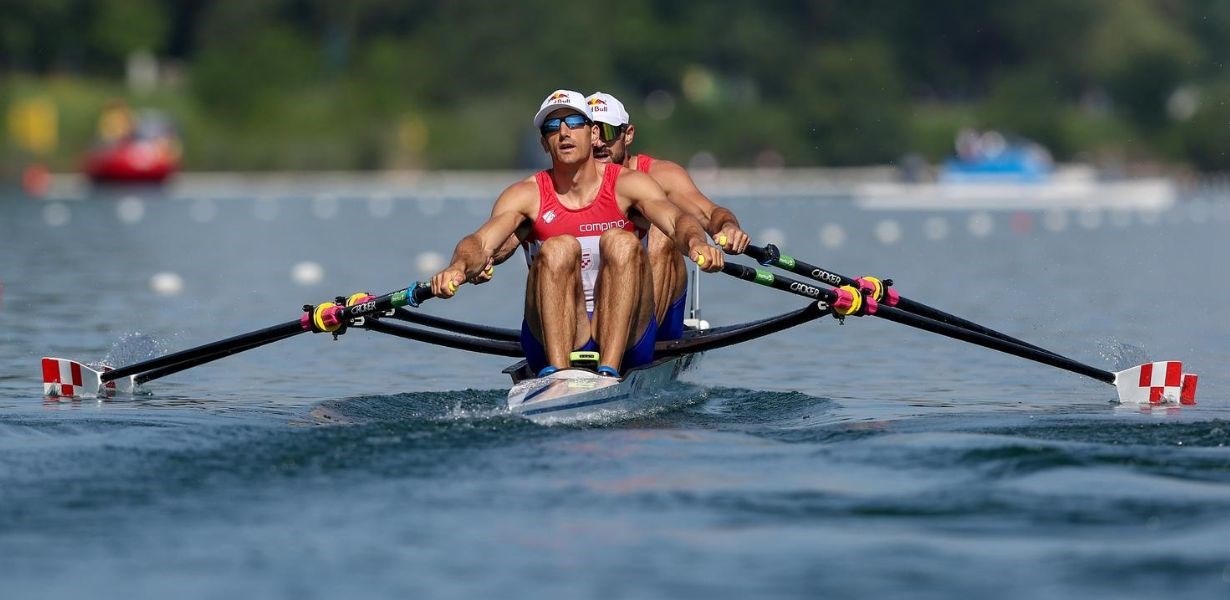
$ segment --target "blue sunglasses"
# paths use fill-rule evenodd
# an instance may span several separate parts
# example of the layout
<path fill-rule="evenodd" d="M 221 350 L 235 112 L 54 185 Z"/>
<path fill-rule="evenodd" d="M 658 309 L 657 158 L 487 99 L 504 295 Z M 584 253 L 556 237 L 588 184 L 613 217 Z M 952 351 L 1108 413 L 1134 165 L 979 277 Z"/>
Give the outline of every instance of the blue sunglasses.
<path fill-rule="evenodd" d="M 567 125 L 569 129 L 576 129 L 590 124 L 591 122 L 588 118 L 580 114 L 570 114 L 563 117 L 554 117 L 545 120 L 540 127 L 540 131 L 543 137 L 559 131 L 562 125 Z"/>

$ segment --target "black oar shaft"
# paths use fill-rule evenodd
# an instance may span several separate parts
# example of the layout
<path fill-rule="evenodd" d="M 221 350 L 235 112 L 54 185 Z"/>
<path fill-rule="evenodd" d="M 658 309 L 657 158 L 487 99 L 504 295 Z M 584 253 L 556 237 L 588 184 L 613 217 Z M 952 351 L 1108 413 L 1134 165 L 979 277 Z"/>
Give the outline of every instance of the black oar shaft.
<path fill-rule="evenodd" d="M 209 363 L 226 357 L 235 354 L 249 350 L 288 338 L 303 332 L 301 330 L 289 333 L 281 337 L 261 340 L 257 342 L 240 346 L 236 346 L 219 351 L 213 354 L 208 354 L 160 368 L 145 371 L 135 376 L 135 383 L 139 385 L 194 367 Z"/>
<path fill-rule="evenodd" d="M 298 319 L 289 322 L 236 336 L 108 371 L 100 377 L 104 382 L 132 375 L 143 374 L 142 381 L 147 381 L 215 360 L 305 332 L 305 320 Z M 371 315 L 407 305 L 414 306 L 433 296 L 430 287 L 417 283 L 410 287 L 377 297 L 365 302 L 342 308 L 339 314 L 339 321 L 345 323 L 362 316 Z"/>
<path fill-rule="evenodd" d="M 858 287 L 859 282 L 847 276 L 835 273 L 786 255 L 779 254 L 775 248 L 772 252 L 768 247 L 758 247 L 750 244 L 744 253 L 762 264 L 768 264 L 836 287 L 848 285 Z M 904 297 L 899 297 L 896 307 L 911 313 L 1004 340 L 1050 354 L 1062 356 L 1054 352 L 927 305 Z"/>
<path fill-rule="evenodd" d="M 390 318 L 427 326 L 452 332 L 491 340 L 520 342 L 520 332 L 514 329 L 502 328 L 464 322 L 406 310 L 398 308 Z"/>
<path fill-rule="evenodd" d="M 214 342 L 123 367 L 105 373 L 100 377 L 104 382 L 209 356 L 221 357 L 238 351 L 242 349 L 285 338 L 295 334 L 304 332 L 300 320 L 296 320 Z"/>
<path fill-rule="evenodd" d="M 981 346 L 1090 377 L 1111 384 L 1115 383 L 1115 374 L 1071 359 L 1025 346 L 1008 342 L 1004 340 L 903 311 L 893 307 L 879 307 L 874 316 Z"/>
<path fill-rule="evenodd" d="M 656 342 L 655 352 L 658 357 L 701 352 L 725 347 L 766 336 L 832 314 L 829 309 L 820 308 L 817 303 L 809 303 L 805 308 L 762 320 L 697 332 L 693 335 L 676 340 Z"/>
<path fill-rule="evenodd" d="M 1116 377 L 1113 373 L 1060 356 L 925 317 L 913 314 L 888 306 L 880 306 L 874 315 L 889 320 L 1030 360 L 1087 376 L 1108 383 L 1114 383 Z M 838 298 L 836 293 L 766 271 L 728 262 L 723 267 L 724 273 L 752 282 L 831 304 Z"/>
<path fill-rule="evenodd" d="M 522 358 L 524 354 L 519 343 L 509 341 L 478 338 L 470 338 L 414 328 L 402 325 L 372 319 L 365 322 L 362 328 L 407 339 L 425 342 L 441 346 L 479 353 Z"/>

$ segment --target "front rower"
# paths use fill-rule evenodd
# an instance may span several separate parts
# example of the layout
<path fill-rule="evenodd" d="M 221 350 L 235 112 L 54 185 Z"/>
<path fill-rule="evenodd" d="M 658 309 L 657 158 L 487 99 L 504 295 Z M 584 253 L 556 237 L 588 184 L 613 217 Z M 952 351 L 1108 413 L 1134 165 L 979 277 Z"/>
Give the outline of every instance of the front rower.
<path fill-rule="evenodd" d="M 552 167 L 509 186 L 496 201 L 490 220 L 458 243 L 449 266 L 431 278 L 432 292 L 442 298 L 451 297 L 462 282 L 478 278 L 489 266 L 496 251 L 512 234 L 525 241 L 530 266 L 526 289 L 522 344 L 530 368 L 542 376 L 569 365 L 570 351 L 597 348 L 603 361 L 598 372 L 618 377 L 620 370 L 651 362 L 656 328 L 651 274 L 643 237 L 651 222 L 673 240 L 677 249 L 710 273 L 723 268 L 722 251 L 708 243 L 700 223 L 671 204 L 658 184 L 645 174 L 595 160 L 591 151 L 598 134 L 584 97 L 575 91 L 558 90 L 546 98 L 532 121 L 542 134 L 541 144 L 552 160 Z"/>

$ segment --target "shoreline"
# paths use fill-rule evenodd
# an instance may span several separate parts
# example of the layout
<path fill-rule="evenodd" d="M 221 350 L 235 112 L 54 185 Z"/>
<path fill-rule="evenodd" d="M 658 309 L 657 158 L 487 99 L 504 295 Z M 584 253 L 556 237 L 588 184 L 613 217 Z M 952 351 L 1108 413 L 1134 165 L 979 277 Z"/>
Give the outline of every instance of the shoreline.
<path fill-rule="evenodd" d="M 839 168 L 726 169 L 694 169 L 690 171 L 700 189 L 714 198 L 748 197 L 768 199 L 850 202 L 866 210 L 925 210 L 1084 209 L 1107 208 L 1163 211 L 1182 197 L 1198 197 L 1226 186 L 1219 178 L 1199 183 L 1164 177 L 1138 177 L 1101 180 L 1093 169 L 1083 165 L 1063 165 L 1046 182 L 1020 182 L 1002 181 L 947 183 L 931 181 L 903 182 L 902 171 L 894 166 Z M 532 174 L 531 170 L 462 171 L 430 171 L 182 172 L 163 184 L 94 186 L 83 174 L 53 174 L 43 201 L 76 201 L 99 198 L 229 199 L 248 198 L 281 199 L 366 197 L 404 199 L 496 198 L 509 184 Z"/>

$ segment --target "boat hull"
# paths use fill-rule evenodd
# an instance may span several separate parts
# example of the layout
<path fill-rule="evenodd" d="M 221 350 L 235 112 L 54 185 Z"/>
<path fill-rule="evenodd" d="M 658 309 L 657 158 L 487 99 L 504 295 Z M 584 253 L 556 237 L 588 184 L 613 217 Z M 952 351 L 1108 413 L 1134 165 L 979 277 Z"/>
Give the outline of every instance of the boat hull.
<path fill-rule="evenodd" d="M 690 354 L 659 359 L 647 365 L 629 370 L 619 379 L 601 376 L 592 371 L 584 369 L 563 369 L 545 377 L 521 379 L 508 392 L 507 405 L 510 412 L 537 422 L 546 423 L 585 421 L 601 421 L 667 409 L 686 400 L 688 395 L 670 389 L 680 374 L 695 365 L 700 355 Z"/>

